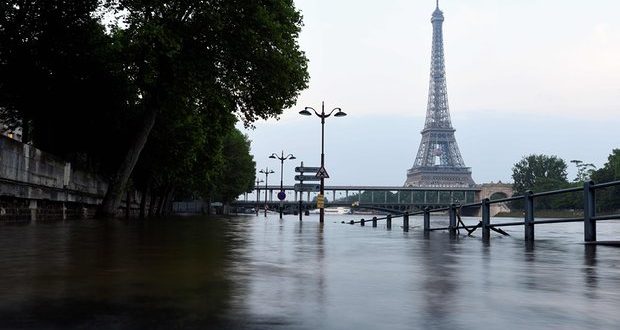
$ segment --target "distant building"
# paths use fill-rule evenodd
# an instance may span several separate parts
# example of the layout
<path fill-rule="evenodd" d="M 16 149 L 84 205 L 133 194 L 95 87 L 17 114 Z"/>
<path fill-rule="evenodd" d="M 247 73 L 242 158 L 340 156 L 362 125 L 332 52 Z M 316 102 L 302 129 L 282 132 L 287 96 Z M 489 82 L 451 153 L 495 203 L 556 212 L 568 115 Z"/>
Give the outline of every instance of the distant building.
<path fill-rule="evenodd" d="M 429 88 L 429 94 L 425 125 L 421 133 L 422 137 L 417 154 L 412 168 L 407 171 L 407 178 L 403 186 L 410 187 L 470 187 L 476 185 L 471 176 L 471 169 L 465 165 L 460 153 L 454 134 L 455 130 L 452 126 L 449 112 L 444 57 L 442 26 L 444 19 L 443 12 L 439 9 L 438 4 L 432 15 L 431 22 L 433 26 L 431 70 Z"/>

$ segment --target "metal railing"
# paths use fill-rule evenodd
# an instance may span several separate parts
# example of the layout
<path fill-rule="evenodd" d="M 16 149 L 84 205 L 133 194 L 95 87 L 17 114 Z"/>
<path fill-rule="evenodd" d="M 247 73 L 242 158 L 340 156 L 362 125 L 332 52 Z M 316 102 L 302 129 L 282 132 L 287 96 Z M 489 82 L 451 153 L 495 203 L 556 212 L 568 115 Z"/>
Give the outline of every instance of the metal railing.
<path fill-rule="evenodd" d="M 409 231 L 409 216 L 423 215 L 423 227 L 425 232 L 440 230 L 448 230 L 450 234 L 456 236 L 459 228 L 473 228 L 482 227 L 482 239 L 487 242 L 490 238 L 490 231 L 495 230 L 499 227 L 516 226 L 524 225 L 524 233 L 525 241 L 534 241 L 535 225 L 543 224 L 577 222 L 584 222 L 584 242 L 596 242 L 596 222 L 604 220 L 620 220 L 620 214 L 596 215 L 596 191 L 602 189 L 615 186 L 620 186 L 620 181 L 615 181 L 597 184 L 591 181 L 584 183 L 583 187 L 578 187 L 535 193 L 529 191 L 523 195 L 491 200 L 487 198 L 479 202 L 464 204 L 453 204 L 448 207 L 436 208 L 432 209 L 428 207 L 420 211 L 412 212 L 407 212 L 401 215 L 389 215 L 382 217 L 374 217 L 369 220 L 362 219 L 357 221 L 351 220 L 348 224 L 359 224 L 364 227 L 367 222 L 371 222 L 373 227 L 377 227 L 377 221 L 387 220 L 387 229 L 391 229 L 393 219 L 403 217 L 403 231 Z M 559 195 L 569 193 L 573 193 L 583 191 L 583 217 L 555 219 L 544 219 L 536 220 L 534 213 L 534 203 L 537 198 Z M 520 201 L 524 201 L 524 220 L 516 222 L 507 222 L 491 224 L 490 208 L 492 204 Z M 463 208 L 481 208 L 481 219 L 478 225 L 467 226 L 463 225 L 458 226 L 457 220 L 460 216 L 459 211 Z M 431 214 L 448 212 L 450 226 L 431 228 Z"/>

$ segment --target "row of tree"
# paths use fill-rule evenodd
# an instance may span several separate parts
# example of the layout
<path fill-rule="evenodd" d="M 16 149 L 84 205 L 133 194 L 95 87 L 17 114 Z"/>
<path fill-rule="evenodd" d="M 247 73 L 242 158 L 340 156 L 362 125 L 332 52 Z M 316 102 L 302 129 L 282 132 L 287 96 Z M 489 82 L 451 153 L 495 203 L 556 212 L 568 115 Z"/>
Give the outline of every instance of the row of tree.
<path fill-rule="evenodd" d="M 249 140 L 234 127 L 239 119 L 248 127 L 256 120 L 276 117 L 295 102 L 299 92 L 308 85 L 307 60 L 296 41 L 303 21 L 292 0 L 223 0 L 201 1 L 167 0 L 6 0 L 0 2 L 0 122 L 23 129 L 23 139 L 42 149 L 62 156 L 82 167 L 105 175 L 109 180 L 109 188 L 100 211 L 100 216 L 110 216 L 116 213 L 125 190 L 129 185 L 151 197 L 152 203 L 164 204 L 176 195 L 197 195 L 207 199 L 215 198 L 226 202 L 253 188 L 255 164 L 249 153 Z"/>
<path fill-rule="evenodd" d="M 556 156 L 542 155 L 529 155 L 514 165 L 512 177 L 514 181 L 513 187 L 514 195 L 523 195 L 529 190 L 536 192 L 548 191 L 574 187 L 581 187 L 585 181 L 592 180 L 596 183 L 620 180 L 620 149 L 614 149 L 608 157 L 608 161 L 599 170 L 592 164 L 577 160 L 570 160 L 577 167 L 577 175 L 572 181 L 568 181 L 567 170 L 567 163 L 562 159 Z M 583 207 L 583 193 L 576 193 L 539 198 L 536 199 L 535 207 L 539 209 L 579 209 Z M 615 210 L 620 209 L 620 187 L 616 186 L 597 191 L 597 209 L 602 210 Z M 513 203 L 513 208 L 522 208 L 524 204 L 520 201 Z"/>

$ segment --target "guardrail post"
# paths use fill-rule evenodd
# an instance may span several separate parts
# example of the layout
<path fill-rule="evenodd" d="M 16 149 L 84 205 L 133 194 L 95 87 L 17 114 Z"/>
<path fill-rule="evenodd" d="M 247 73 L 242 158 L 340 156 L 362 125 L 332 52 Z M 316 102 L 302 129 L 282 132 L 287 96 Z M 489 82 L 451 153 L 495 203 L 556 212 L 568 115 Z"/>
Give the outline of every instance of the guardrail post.
<path fill-rule="evenodd" d="M 403 216 L 403 230 L 404 232 L 408 232 L 409 230 L 409 213 L 407 212 L 405 212 Z"/>
<path fill-rule="evenodd" d="M 592 187 L 594 183 L 592 181 L 584 182 L 584 241 L 589 242 L 596 241 L 596 220 L 592 219 L 595 217 L 595 191 L 593 187 Z"/>
<path fill-rule="evenodd" d="M 375 215 L 372 219 L 372 227 L 377 227 L 377 218 Z"/>
<path fill-rule="evenodd" d="M 388 230 L 391 230 L 392 224 L 392 215 L 390 214 L 389 213 L 386 217 L 386 225 Z"/>
<path fill-rule="evenodd" d="M 362 218 L 360 221 L 360 225 L 363 226 L 365 226 L 365 220 Z"/>
<path fill-rule="evenodd" d="M 429 232 L 430 230 L 430 209 L 427 207 L 425 207 L 423 211 L 424 211 L 423 218 L 423 223 L 424 221 L 423 227 L 425 232 Z"/>
<path fill-rule="evenodd" d="M 525 208 L 525 218 L 524 233 L 524 237 L 526 242 L 533 242 L 535 237 L 534 232 L 534 201 L 533 192 L 529 189 L 524 196 Z"/>
<path fill-rule="evenodd" d="M 483 241 L 487 241 L 487 243 L 490 239 L 490 205 L 489 200 L 490 199 L 487 198 L 483 199 L 481 204 L 482 224 L 482 237 Z"/>
<path fill-rule="evenodd" d="M 451 204 L 449 210 L 449 234 L 451 238 L 455 238 L 456 236 L 457 231 L 456 224 L 456 206 L 455 204 Z"/>

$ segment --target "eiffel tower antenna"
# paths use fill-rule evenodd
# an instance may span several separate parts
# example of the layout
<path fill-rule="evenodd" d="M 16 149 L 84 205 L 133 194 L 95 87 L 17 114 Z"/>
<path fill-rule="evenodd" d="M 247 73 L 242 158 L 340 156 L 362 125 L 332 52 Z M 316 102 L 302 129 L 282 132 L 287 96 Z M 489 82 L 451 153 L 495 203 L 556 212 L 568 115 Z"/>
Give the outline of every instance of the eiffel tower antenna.
<path fill-rule="evenodd" d="M 423 187 L 468 187 L 476 184 L 471 177 L 471 169 L 465 166 L 458 147 L 451 122 L 448 104 L 442 26 L 444 19 L 443 12 L 439 9 L 437 0 L 435 10 L 432 14 L 431 22 L 433 26 L 432 49 L 428 104 L 424 128 L 421 132 L 422 137 L 413 166 L 407 172 L 407 178 L 404 186 Z"/>

